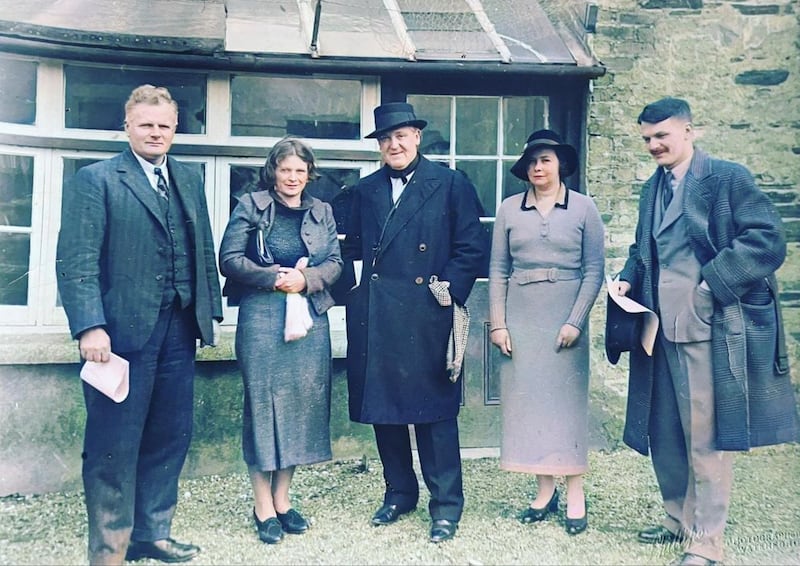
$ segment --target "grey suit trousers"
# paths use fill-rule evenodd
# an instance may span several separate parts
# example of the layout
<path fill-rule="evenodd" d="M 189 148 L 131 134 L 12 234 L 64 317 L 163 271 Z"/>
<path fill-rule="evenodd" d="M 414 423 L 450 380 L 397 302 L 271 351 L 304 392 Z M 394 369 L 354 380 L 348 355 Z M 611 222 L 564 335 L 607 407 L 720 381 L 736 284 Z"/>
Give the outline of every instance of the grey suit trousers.
<path fill-rule="evenodd" d="M 672 532 L 681 533 L 688 538 L 686 551 L 716 561 L 723 559 L 723 533 L 727 517 L 732 484 L 732 453 L 715 450 L 715 421 L 713 375 L 711 364 L 711 342 L 672 343 L 659 331 L 655 357 L 654 401 L 650 424 L 650 445 L 654 469 L 661 492 L 666 513 L 663 525 Z"/>

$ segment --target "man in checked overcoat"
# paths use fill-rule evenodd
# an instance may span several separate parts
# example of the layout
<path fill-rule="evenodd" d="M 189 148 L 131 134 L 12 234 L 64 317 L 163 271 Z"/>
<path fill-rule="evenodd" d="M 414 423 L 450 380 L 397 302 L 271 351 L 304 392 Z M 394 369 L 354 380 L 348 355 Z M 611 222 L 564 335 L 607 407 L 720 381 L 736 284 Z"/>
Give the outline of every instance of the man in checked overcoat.
<path fill-rule="evenodd" d="M 355 188 L 341 253 L 345 261 L 364 262 L 360 282 L 345 297 L 348 346 L 347 357 L 350 419 L 373 425 L 386 484 L 383 504 L 372 518 L 372 525 L 388 525 L 418 506 L 419 488 L 412 461 L 409 425 L 413 423 L 422 474 L 430 494 L 431 542 L 440 542 L 454 537 L 464 505 L 457 419 L 461 397 L 461 381 L 451 382 L 447 369 L 447 348 L 453 321 L 453 306 L 440 306 L 428 286 L 433 276 L 449 285 L 449 292 L 456 305 L 464 305 L 488 256 L 488 234 L 479 222 L 482 210 L 475 188 L 464 174 L 425 159 L 418 151 L 425 121 L 417 119 L 411 104 L 396 102 L 381 105 L 374 110 L 376 130 L 366 137 L 377 139 L 384 164 L 382 168 L 361 180 Z"/>
<path fill-rule="evenodd" d="M 732 451 L 798 440 L 797 407 L 787 365 L 775 273 L 786 257 L 786 240 L 780 217 L 767 196 L 760 191 L 748 170 L 740 164 L 717 159 L 694 147 L 692 117 L 688 103 L 678 98 L 665 98 L 645 106 L 638 119 L 645 147 L 659 166 L 641 190 L 636 238 L 620 276 L 620 294 L 628 294 L 658 314 L 660 323 L 652 358 L 639 348 L 632 351 L 624 442 L 644 455 L 650 451 L 666 514 L 661 524 L 638 532 L 640 543 L 684 543 L 684 553 L 674 564 L 715 564 L 723 559 L 723 533 L 728 512 L 732 482 Z"/>

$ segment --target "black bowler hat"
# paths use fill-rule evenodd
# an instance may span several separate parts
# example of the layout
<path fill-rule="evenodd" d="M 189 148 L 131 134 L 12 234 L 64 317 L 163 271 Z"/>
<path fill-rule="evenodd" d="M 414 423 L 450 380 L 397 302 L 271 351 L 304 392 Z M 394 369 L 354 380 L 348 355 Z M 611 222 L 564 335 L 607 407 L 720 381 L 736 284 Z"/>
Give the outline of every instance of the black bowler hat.
<path fill-rule="evenodd" d="M 527 172 L 531 154 L 534 150 L 540 147 L 547 147 L 554 150 L 560 162 L 560 169 L 563 173 L 564 177 L 571 175 L 577 169 L 578 161 L 578 154 L 574 147 L 568 144 L 565 144 L 559 134 L 552 130 L 547 129 L 543 129 L 534 132 L 529 136 L 524 147 L 523 154 L 510 170 L 512 174 L 524 181 L 529 181 Z"/>
<path fill-rule="evenodd" d="M 632 351 L 640 344 L 643 321 L 643 314 L 627 312 L 612 299 L 609 294 L 607 301 L 605 338 L 605 348 L 607 357 L 610 363 L 616 365 L 622 352 Z"/>
<path fill-rule="evenodd" d="M 380 105 L 374 109 L 375 131 L 366 136 L 366 138 L 375 138 L 382 134 L 401 127 L 410 126 L 422 129 L 427 125 L 427 121 L 417 119 L 412 105 L 404 102 L 394 102 Z"/>

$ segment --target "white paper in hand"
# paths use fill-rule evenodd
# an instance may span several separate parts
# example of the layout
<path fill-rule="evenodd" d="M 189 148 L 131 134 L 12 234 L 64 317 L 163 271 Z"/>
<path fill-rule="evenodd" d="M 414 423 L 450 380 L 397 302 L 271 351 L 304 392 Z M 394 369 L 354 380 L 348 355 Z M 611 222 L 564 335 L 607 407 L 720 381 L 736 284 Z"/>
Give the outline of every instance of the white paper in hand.
<path fill-rule="evenodd" d="M 86 382 L 118 404 L 127 398 L 129 391 L 129 361 L 111 352 L 109 361 L 105 363 L 86 361 L 80 373 L 80 377 Z"/>

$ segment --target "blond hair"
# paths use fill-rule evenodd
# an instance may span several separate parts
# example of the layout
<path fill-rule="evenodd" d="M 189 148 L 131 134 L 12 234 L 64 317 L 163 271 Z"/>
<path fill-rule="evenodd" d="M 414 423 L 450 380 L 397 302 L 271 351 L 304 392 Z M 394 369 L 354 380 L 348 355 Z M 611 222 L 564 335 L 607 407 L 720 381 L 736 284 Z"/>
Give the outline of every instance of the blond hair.
<path fill-rule="evenodd" d="M 163 87 L 156 87 L 149 84 L 145 84 L 137 87 L 132 91 L 125 105 L 125 114 L 127 116 L 133 107 L 140 104 L 158 105 L 162 103 L 169 104 L 174 108 L 176 115 L 178 114 L 178 107 L 177 103 L 172 97 L 169 91 Z"/>

